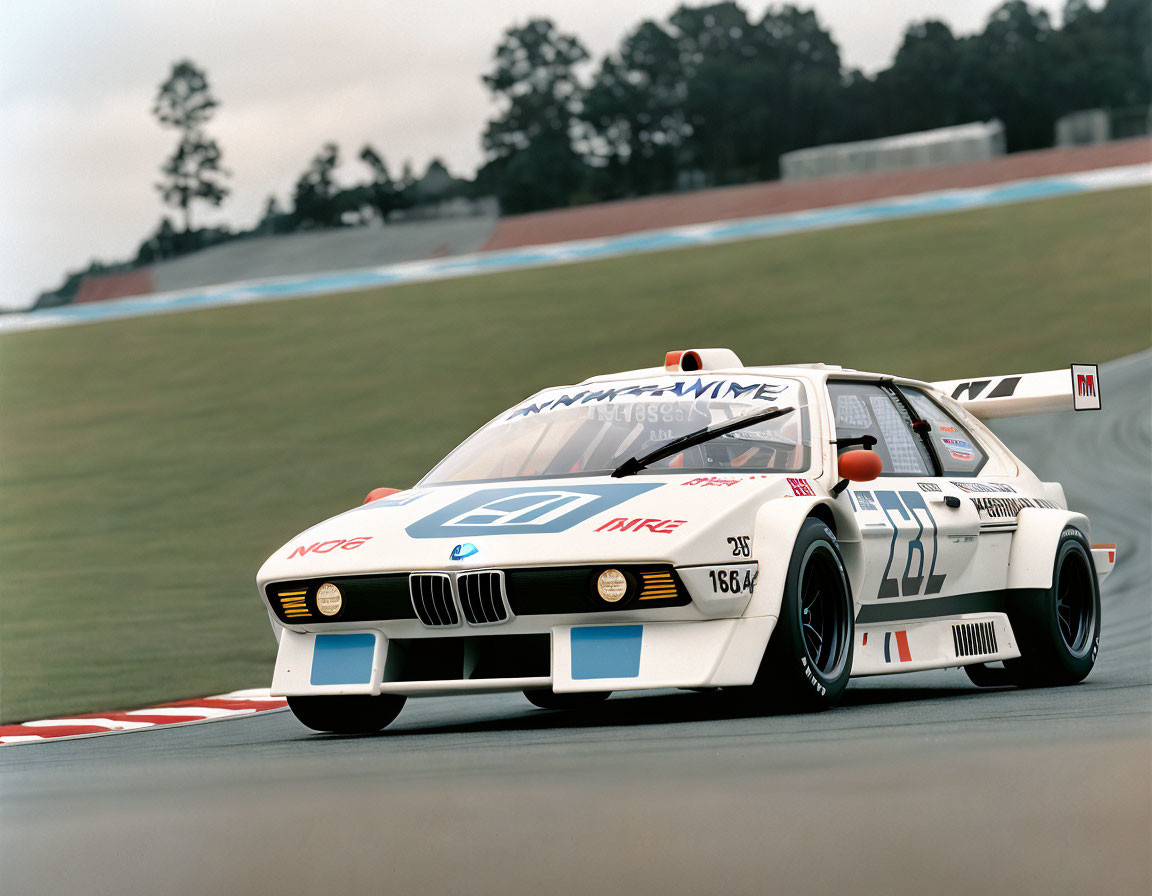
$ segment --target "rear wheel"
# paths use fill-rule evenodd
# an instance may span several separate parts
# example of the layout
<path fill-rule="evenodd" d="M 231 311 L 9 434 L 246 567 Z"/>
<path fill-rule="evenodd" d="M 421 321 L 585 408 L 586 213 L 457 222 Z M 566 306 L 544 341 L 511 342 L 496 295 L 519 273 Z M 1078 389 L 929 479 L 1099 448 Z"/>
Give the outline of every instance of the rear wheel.
<path fill-rule="evenodd" d="M 557 710 L 568 710 L 584 708 L 598 704 L 607 700 L 612 691 L 567 693 L 556 693 L 551 688 L 528 689 L 523 692 L 528 701 L 539 708 Z"/>
<path fill-rule="evenodd" d="M 829 708 L 839 700 L 847 686 L 852 666 L 854 616 L 850 585 L 834 534 L 822 521 L 807 519 L 796 540 L 786 579 L 779 617 L 755 680 L 746 696 L 765 709 L 789 712 L 812 712 Z"/>
<path fill-rule="evenodd" d="M 394 695 L 338 695 L 334 696 L 291 696 L 287 698 L 288 705 L 295 717 L 304 725 L 317 731 L 345 734 L 359 734 L 374 733 L 383 729 L 397 717 L 406 702 L 406 697 Z"/>
<path fill-rule="evenodd" d="M 1055 555 L 1052 585 L 1049 589 L 1029 590 L 1014 596 L 1009 613 L 1021 655 L 1018 659 L 1005 660 L 1005 670 L 1012 682 L 1022 687 L 1044 687 L 1074 684 L 1084 679 L 1093 668 L 1099 648 L 1100 616 L 1099 586 L 1088 542 L 1078 529 L 1070 527 L 1063 531 Z"/>

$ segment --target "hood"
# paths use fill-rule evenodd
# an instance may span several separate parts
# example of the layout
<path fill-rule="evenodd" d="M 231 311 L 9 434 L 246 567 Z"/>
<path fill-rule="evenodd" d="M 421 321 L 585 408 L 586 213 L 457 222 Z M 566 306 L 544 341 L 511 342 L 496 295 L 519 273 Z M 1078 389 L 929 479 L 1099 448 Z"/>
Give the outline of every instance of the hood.
<path fill-rule="evenodd" d="M 620 562 L 672 562 L 682 565 L 726 562 L 734 556 L 733 539 L 752 535 L 756 512 L 766 499 L 813 493 L 811 480 L 774 474 L 688 474 L 645 475 L 616 479 L 607 476 L 445 485 L 400 492 L 333 517 L 291 539 L 265 562 L 257 577 L 261 588 L 270 581 L 383 572 Z"/>

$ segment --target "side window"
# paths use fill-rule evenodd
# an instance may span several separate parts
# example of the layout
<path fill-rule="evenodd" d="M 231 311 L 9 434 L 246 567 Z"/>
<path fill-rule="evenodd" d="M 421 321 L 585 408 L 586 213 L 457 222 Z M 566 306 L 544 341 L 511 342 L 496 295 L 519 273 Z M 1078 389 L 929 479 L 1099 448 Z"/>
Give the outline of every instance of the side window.
<path fill-rule="evenodd" d="M 945 473 L 951 475 L 974 475 L 983 467 L 987 456 L 971 435 L 959 422 L 924 393 L 917 389 L 903 388 L 903 392 L 918 414 L 931 425 L 930 438 Z"/>
<path fill-rule="evenodd" d="M 886 390 L 875 384 L 859 382 L 829 382 L 828 387 L 833 409 L 838 440 L 855 439 L 869 434 L 878 440 L 874 448 L 883 462 L 883 475 L 908 476 L 932 476 L 932 467 L 921 439 L 911 431 L 911 424 L 901 406 L 895 403 Z"/>

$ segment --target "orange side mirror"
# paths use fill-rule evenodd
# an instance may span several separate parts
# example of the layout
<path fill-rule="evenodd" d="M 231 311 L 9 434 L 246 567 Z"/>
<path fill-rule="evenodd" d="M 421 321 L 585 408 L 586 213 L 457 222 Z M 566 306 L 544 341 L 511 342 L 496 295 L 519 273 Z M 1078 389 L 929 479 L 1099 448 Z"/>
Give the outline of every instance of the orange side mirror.
<path fill-rule="evenodd" d="M 367 504 L 377 500 L 397 493 L 401 491 L 400 489 L 384 487 L 380 487 L 372 490 L 368 493 L 363 503 Z"/>
<path fill-rule="evenodd" d="M 839 475 L 845 479 L 856 482 L 865 482 L 874 480 L 880 476 L 883 470 L 882 460 L 876 452 L 870 450 L 858 449 L 845 452 L 839 456 L 838 463 Z"/>

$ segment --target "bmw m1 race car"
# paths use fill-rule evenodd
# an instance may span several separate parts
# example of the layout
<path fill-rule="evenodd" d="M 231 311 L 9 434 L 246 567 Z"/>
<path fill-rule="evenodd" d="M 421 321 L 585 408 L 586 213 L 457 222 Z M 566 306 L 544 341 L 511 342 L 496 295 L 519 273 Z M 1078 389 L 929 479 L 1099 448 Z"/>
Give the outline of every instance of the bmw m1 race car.
<path fill-rule="evenodd" d="M 362 506 L 321 523 L 289 541 L 262 566 L 257 581 L 279 644 L 272 686 L 306 727 L 331 732 L 377 732 L 396 717 L 408 697 L 520 690 L 540 708 L 577 708 L 624 689 L 724 689 L 765 710 L 812 711 L 835 705 L 851 677 L 963 666 L 977 685 L 1050 686 L 1077 683 L 1096 662 L 1100 627 L 1099 583 L 1115 564 L 1115 545 L 1090 545 L 1088 518 L 1068 509 L 1060 484 L 1041 481 L 980 421 L 991 417 L 1101 407 L 1096 367 L 931 384 L 821 364 L 748 368 L 727 348 L 669 352 L 663 366 L 615 374 L 541 391 L 481 427 L 410 490 L 376 489 Z"/>

